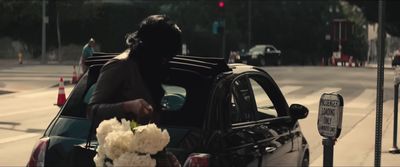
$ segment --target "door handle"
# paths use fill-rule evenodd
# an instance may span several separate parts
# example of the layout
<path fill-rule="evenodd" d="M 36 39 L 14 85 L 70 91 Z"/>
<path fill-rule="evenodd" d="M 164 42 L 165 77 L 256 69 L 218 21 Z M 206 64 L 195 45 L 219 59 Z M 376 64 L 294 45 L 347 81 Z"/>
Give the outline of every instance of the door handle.
<path fill-rule="evenodd" d="M 277 148 L 275 147 L 267 147 L 264 149 L 266 153 L 270 153 L 274 152 Z"/>

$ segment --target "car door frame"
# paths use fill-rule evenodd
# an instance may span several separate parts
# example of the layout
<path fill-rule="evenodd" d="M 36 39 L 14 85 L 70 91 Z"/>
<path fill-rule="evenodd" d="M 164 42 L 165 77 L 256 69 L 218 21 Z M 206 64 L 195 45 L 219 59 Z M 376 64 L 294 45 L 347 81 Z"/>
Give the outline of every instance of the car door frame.
<path fill-rule="evenodd" d="M 248 142 L 242 145 L 233 147 L 229 147 L 228 146 L 227 151 L 231 153 L 237 151 L 248 149 L 249 150 L 248 154 L 249 156 L 253 156 L 254 160 L 253 164 L 247 164 L 245 165 L 256 166 L 261 166 L 261 160 L 262 156 L 260 152 L 259 151 L 257 142 L 252 136 L 250 129 L 256 125 L 257 124 L 254 120 L 254 112 L 255 110 L 253 100 L 254 101 L 252 93 L 252 91 L 249 86 L 249 83 L 246 75 L 239 75 L 234 77 L 233 78 L 230 82 L 228 90 L 228 99 L 233 98 L 230 96 L 234 96 L 235 100 L 238 100 L 238 95 L 236 91 L 234 89 L 234 83 L 238 78 L 245 77 L 245 85 L 248 90 L 250 94 L 249 95 L 251 103 L 249 104 L 253 104 L 253 105 L 248 106 L 251 108 L 249 108 L 251 113 L 250 119 L 247 121 L 240 122 L 236 123 L 232 123 L 231 120 L 231 113 L 232 109 L 230 107 L 228 110 L 227 115 L 229 119 L 225 121 L 228 125 L 227 129 L 225 131 L 225 135 L 229 135 L 233 133 L 237 133 L 237 134 L 245 136 L 246 138 L 250 138 L 252 141 L 248 141 Z"/>
<path fill-rule="evenodd" d="M 249 81 L 247 82 L 250 84 L 250 88 L 253 89 L 250 80 L 251 79 L 255 80 L 259 86 L 261 86 L 264 92 L 268 97 L 276 108 L 278 115 L 276 118 L 270 118 L 258 120 L 254 120 L 260 125 L 266 127 L 273 127 L 277 125 L 281 128 L 267 128 L 270 130 L 276 130 L 278 135 L 277 137 L 275 134 L 275 139 L 271 140 L 269 139 L 259 142 L 260 152 L 264 153 L 264 157 L 262 161 L 262 166 L 273 166 L 280 165 L 273 162 L 263 162 L 268 159 L 267 154 L 269 154 L 265 147 L 272 143 L 267 143 L 263 145 L 262 142 L 277 140 L 284 140 L 291 143 L 285 143 L 288 148 L 282 149 L 294 154 L 288 154 L 280 152 L 280 150 L 273 150 L 272 152 L 277 151 L 275 157 L 280 156 L 285 156 L 282 154 L 285 154 L 293 160 L 291 164 L 285 164 L 291 166 L 296 166 L 298 163 L 297 159 L 300 159 L 299 146 L 298 141 L 294 140 L 294 136 L 293 134 L 296 128 L 293 125 L 293 119 L 289 115 L 289 108 L 287 103 L 279 87 L 272 78 L 264 71 L 259 69 L 260 72 L 249 72 L 247 77 Z M 267 84 L 260 84 L 255 78 L 259 77 Z M 257 105 L 255 99 L 254 93 L 252 90 L 255 108 L 257 110 Z M 282 132 L 283 129 L 286 132 Z"/>

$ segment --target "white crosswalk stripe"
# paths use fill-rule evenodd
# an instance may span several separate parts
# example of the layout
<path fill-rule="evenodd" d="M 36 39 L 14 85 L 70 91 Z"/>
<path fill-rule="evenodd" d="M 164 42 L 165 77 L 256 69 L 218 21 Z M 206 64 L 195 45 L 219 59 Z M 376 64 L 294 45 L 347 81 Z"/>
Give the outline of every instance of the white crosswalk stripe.
<path fill-rule="evenodd" d="M 344 110 L 353 112 L 343 114 L 350 114 L 356 116 L 360 116 L 365 115 L 365 111 L 371 109 L 375 103 L 376 100 L 375 97 L 376 90 L 372 88 L 358 88 L 358 90 L 354 90 L 354 88 L 327 87 L 310 87 L 299 85 L 284 85 L 280 87 L 280 88 L 287 101 L 289 105 L 294 103 L 301 104 L 309 108 L 313 108 L 313 111 L 309 112 L 317 112 L 320 98 L 323 93 L 327 93 L 338 92 L 343 96 L 344 100 Z M 256 97 L 257 102 L 262 103 L 265 99 L 263 92 Z M 261 87 L 253 87 L 255 92 L 263 91 Z"/>
<path fill-rule="evenodd" d="M 304 87 L 302 86 L 291 86 L 287 85 L 285 86 L 284 86 L 280 88 L 283 94 L 286 95 L 302 88 Z"/>
<path fill-rule="evenodd" d="M 352 100 L 350 101 L 346 104 L 346 102 L 344 103 L 344 107 L 349 108 L 367 108 L 367 107 L 375 102 L 375 98 L 376 90 L 374 89 L 365 89 L 362 93 Z"/>
<path fill-rule="evenodd" d="M 343 96 L 344 100 L 344 110 L 351 110 L 364 111 L 365 109 L 369 109 L 374 105 L 376 100 L 375 97 L 376 90 L 371 88 L 365 88 L 364 90 L 356 91 L 360 93 L 354 93 L 354 90 L 345 89 L 337 87 L 323 87 L 318 89 L 311 87 L 292 85 L 286 85 L 281 87 L 282 92 L 284 95 L 289 105 L 295 103 L 301 104 L 307 107 L 311 107 L 318 108 L 320 96 L 324 93 L 339 92 Z M 310 93 L 303 93 L 305 92 L 312 92 Z M 360 113 L 362 115 L 366 113 Z M 311 91 L 311 89 L 316 89 Z"/>
<path fill-rule="evenodd" d="M 322 94 L 324 93 L 328 93 L 337 92 L 341 90 L 341 88 L 333 87 L 327 87 L 314 91 L 312 92 L 314 93 L 309 94 L 302 98 L 298 98 L 294 99 L 289 97 L 290 96 L 286 96 L 289 102 L 292 103 L 297 103 L 305 105 L 309 105 L 317 103 L 319 103 L 319 100 Z"/>

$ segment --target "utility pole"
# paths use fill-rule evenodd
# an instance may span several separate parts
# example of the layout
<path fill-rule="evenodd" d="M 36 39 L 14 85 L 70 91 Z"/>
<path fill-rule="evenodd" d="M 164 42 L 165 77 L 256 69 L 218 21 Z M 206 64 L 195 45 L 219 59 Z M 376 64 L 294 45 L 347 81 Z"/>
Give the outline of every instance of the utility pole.
<path fill-rule="evenodd" d="M 252 19 L 251 21 L 252 15 L 251 16 L 252 12 L 252 0 L 248 0 L 248 40 L 247 45 L 249 49 L 251 46 L 251 39 L 252 41 L 251 37 L 252 31 L 251 32 L 252 28 Z"/>
<path fill-rule="evenodd" d="M 61 45 L 61 36 L 60 32 L 59 17 L 59 12 L 57 11 L 56 25 L 57 27 L 57 34 L 58 48 L 57 52 L 58 56 L 58 62 L 60 63 L 62 62 L 62 58 Z"/>
<path fill-rule="evenodd" d="M 348 21 L 344 19 L 335 19 L 332 21 L 337 22 L 338 28 L 338 50 L 340 57 L 342 53 L 342 23 Z M 346 23 L 345 25 L 344 23 L 345 27 L 343 28 L 346 28 Z M 344 35 L 346 36 L 346 34 Z M 346 39 L 346 37 L 344 38 Z"/>
<path fill-rule="evenodd" d="M 41 64 L 47 64 L 46 51 L 46 25 L 48 21 L 48 19 L 46 15 L 46 0 L 42 0 L 42 49 L 41 60 Z"/>

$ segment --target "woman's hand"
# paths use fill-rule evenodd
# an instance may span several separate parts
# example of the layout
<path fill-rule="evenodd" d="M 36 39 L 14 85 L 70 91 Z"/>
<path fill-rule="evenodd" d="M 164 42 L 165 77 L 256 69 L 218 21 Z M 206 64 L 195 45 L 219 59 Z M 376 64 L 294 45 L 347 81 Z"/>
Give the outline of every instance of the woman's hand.
<path fill-rule="evenodd" d="M 143 99 L 135 99 L 137 100 L 132 100 L 123 102 L 123 107 L 125 112 L 129 113 L 133 113 L 138 119 L 145 118 L 151 118 L 153 113 L 153 107 L 149 104 Z"/>

